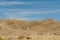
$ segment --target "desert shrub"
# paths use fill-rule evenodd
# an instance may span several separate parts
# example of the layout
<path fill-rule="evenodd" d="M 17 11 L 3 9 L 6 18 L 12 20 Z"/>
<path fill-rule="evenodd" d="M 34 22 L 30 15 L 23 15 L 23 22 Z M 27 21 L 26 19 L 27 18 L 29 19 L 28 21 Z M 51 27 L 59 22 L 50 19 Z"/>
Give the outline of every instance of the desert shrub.
<path fill-rule="evenodd" d="M 27 40 L 28 38 L 28 40 L 32 38 L 30 37 L 26 37 Z"/>
<path fill-rule="evenodd" d="M 37 35 L 45 35 L 42 33 L 37 33 Z"/>
<path fill-rule="evenodd" d="M 0 29 L 2 29 L 2 26 L 0 26 Z"/>
<path fill-rule="evenodd" d="M 11 25 L 15 23 L 13 22 L 8 22 L 7 25 Z"/>
<path fill-rule="evenodd" d="M 1 38 L 0 36 L 0 40 L 4 40 Z"/>
<path fill-rule="evenodd" d="M 56 33 L 52 33 L 55 35 L 56 35 Z"/>
<path fill-rule="evenodd" d="M 18 39 L 19 40 L 24 38 L 24 36 L 19 36 Z"/>
<path fill-rule="evenodd" d="M 60 35 L 59 33 L 54 33 L 54 35 Z"/>

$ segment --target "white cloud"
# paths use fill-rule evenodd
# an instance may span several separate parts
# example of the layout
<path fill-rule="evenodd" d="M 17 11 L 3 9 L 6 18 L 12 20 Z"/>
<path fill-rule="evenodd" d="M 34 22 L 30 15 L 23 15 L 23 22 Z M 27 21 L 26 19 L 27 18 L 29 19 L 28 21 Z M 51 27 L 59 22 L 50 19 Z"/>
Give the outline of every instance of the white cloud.
<path fill-rule="evenodd" d="M 4 2 L 0 2 L 0 5 L 4 6 L 7 5 L 12 5 L 16 4 L 14 5 L 19 4 L 36 4 L 47 3 L 56 3 L 54 2 L 22 2 L 18 1 L 20 2 L 13 1 L 7 2 L 8 1 Z"/>
<path fill-rule="evenodd" d="M 34 16 L 32 15 L 42 14 L 51 13 L 55 13 L 59 12 L 60 14 L 60 10 L 47 10 L 43 11 L 39 10 L 40 11 L 34 10 L 36 11 L 29 10 L 25 10 L 21 9 L 23 10 L 19 9 L 21 10 L 17 9 L 12 9 L 8 10 L 2 10 L 0 11 L 4 12 L 5 15 L 7 15 L 7 18 L 16 19 L 28 20 L 32 19 L 30 20 L 34 20 L 36 18 L 38 19 L 38 17 L 35 17 L 31 18 L 25 16 L 29 16 L 31 15 Z"/>
<path fill-rule="evenodd" d="M 25 14 L 23 15 L 28 14 L 37 14 L 48 13 L 53 13 L 60 12 L 60 10 L 43 10 L 45 11 L 41 10 L 43 11 L 39 10 L 38 11 L 36 10 L 31 11 L 33 10 L 23 10 L 19 9 L 21 10 L 17 9 L 15 10 L 10 10 L 4 11 L 11 14 Z"/>
<path fill-rule="evenodd" d="M 12 19 L 23 20 L 29 20 L 31 18 L 6 18 L 8 19 Z"/>
<path fill-rule="evenodd" d="M 21 9 L 23 10 L 19 9 L 21 10 L 17 9 L 12 9 L 8 10 L 1 10 L 7 15 L 12 15 L 10 16 L 17 15 L 28 15 L 32 14 L 30 15 L 35 14 L 42 14 L 49 13 L 53 13 L 60 12 L 60 10 L 44 10 L 46 11 L 37 10 L 39 11 L 35 10 L 36 11 L 29 10 L 25 10 Z"/>
<path fill-rule="evenodd" d="M 38 2 L 16 2 L 12 1 L 14 2 L 0 2 L 0 5 L 8 5 L 19 4 L 34 4 Z"/>

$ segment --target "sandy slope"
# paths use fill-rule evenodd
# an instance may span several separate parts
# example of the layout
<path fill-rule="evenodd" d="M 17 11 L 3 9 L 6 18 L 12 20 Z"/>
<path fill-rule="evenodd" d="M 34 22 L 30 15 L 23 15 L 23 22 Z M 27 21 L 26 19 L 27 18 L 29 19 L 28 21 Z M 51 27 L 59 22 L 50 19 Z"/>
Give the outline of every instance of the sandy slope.
<path fill-rule="evenodd" d="M 18 20 L 9 20 L 11 19 L 7 20 L 2 20 L 1 18 L 0 23 L 0 35 L 3 39 L 10 40 L 26 40 L 24 39 L 29 40 L 60 40 L 60 35 L 59 37 L 60 33 L 60 22 L 50 19 L 46 20 L 38 21 L 32 21 Z"/>

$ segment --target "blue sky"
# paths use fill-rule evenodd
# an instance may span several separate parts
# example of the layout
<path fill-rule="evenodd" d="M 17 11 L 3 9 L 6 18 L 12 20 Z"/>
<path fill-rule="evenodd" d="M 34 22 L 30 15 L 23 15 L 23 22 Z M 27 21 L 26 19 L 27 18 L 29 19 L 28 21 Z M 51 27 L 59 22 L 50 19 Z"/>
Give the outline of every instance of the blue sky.
<path fill-rule="evenodd" d="M 0 18 L 5 18 L 12 19 L 16 19 L 29 20 L 38 20 L 49 19 L 50 18 L 51 19 L 60 20 L 60 0 L 0 0 Z"/>

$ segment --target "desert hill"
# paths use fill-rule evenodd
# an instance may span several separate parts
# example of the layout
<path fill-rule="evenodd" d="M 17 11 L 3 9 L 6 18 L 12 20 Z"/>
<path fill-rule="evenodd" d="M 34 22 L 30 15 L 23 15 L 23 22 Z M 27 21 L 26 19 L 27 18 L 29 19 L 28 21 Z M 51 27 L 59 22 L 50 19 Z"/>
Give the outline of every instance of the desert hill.
<path fill-rule="evenodd" d="M 36 34 L 43 33 L 47 33 L 45 34 L 49 33 L 54 34 L 52 33 L 59 34 L 60 34 L 60 22 L 58 21 L 57 21 L 50 19 L 39 21 L 31 21 L 19 20 L 11 20 L 13 19 L 3 20 L 1 18 L 0 23 L 0 36 L 19 36 L 25 34 L 23 35 L 27 34 L 25 35 L 31 35 L 32 33 Z"/>

